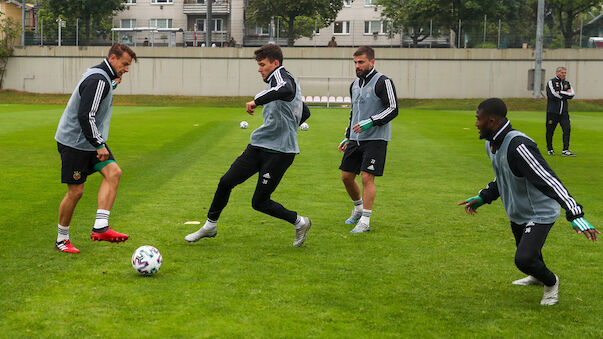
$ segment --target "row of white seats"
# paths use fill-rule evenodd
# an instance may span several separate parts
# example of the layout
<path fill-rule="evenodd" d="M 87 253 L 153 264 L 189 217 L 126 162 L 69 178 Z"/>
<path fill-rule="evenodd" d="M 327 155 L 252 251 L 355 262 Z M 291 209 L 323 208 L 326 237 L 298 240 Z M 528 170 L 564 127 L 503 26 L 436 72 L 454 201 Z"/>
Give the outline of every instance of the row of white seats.
<path fill-rule="evenodd" d="M 334 97 L 336 96 L 329 96 L 331 97 L 323 96 L 308 96 L 303 99 L 307 103 L 351 103 L 351 98 L 348 96 L 344 97 L 340 96 Z"/>

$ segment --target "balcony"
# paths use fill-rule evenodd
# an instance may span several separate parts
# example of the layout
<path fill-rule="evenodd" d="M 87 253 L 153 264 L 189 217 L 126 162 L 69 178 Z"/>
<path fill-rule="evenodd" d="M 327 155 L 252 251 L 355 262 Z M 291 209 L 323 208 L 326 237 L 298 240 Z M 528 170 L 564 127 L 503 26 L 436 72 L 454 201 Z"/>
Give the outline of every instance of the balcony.
<path fill-rule="evenodd" d="M 207 13 L 207 0 L 185 0 L 184 4 L 184 8 L 183 13 L 189 15 L 199 15 Z M 212 14 L 230 14 L 230 5 L 229 1 L 213 0 L 212 5 Z"/>

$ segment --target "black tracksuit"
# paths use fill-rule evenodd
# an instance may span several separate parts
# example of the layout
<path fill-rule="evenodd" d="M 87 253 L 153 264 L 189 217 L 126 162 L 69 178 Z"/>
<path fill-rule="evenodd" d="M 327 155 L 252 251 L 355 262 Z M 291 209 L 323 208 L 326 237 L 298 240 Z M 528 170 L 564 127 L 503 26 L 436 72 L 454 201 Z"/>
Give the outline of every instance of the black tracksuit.
<path fill-rule="evenodd" d="M 553 150 L 552 140 L 557 124 L 560 124 L 563 132 L 563 150 L 568 150 L 570 137 L 571 127 L 568 109 L 568 104 L 567 100 L 573 98 L 575 94 L 569 81 L 555 77 L 548 81 L 546 88 L 547 96 L 547 109 L 546 136 L 547 148 L 549 151 Z M 572 92 L 568 92 L 568 90 L 572 90 Z"/>

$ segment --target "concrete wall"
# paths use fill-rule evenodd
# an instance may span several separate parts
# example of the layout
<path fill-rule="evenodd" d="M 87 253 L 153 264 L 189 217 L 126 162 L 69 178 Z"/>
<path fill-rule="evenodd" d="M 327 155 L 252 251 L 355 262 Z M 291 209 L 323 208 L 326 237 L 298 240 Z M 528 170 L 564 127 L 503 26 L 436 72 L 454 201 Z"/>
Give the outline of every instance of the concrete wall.
<path fill-rule="evenodd" d="M 496 96 L 501 97 L 531 97 L 532 93 L 527 90 L 528 69 L 534 67 L 533 50 L 459 49 L 394 49 L 384 48 L 376 50 L 376 68 L 393 79 L 399 98 L 479 98 Z M 259 76 L 253 54 L 253 48 L 197 48 L 139 47 L 135 49 L 140 61 L 131 67 L 131 72 L 126 75 L 116 94 L 190 95 L 209 96 L 252 96 L 266 87 Z M 86 68 L 100 63 L 108 51 L 108 47 L 43 47 L 32 46 L 17 50 L 9 60 L 4 82 L 4 88 L 41 93 L 71 93 Z M 332 89 L 331 95 L 345 95 L 354 73 L 352 58 L 353 48 L 284 48 L 285 61 L 284 66 L 294 75 L 302 78 L 303 95 L 326 95 L 324 83 L 328 81 Z M 577 99 L 599 99 L 603 97 L 603 49 L 544 50 L 543 63 L 547 80 L 554 75 L 555 67 L 562 65 L 568 68 L 568 78 L 575 90 Z M 309 81 L 303 77 L 321 77 Z"/>

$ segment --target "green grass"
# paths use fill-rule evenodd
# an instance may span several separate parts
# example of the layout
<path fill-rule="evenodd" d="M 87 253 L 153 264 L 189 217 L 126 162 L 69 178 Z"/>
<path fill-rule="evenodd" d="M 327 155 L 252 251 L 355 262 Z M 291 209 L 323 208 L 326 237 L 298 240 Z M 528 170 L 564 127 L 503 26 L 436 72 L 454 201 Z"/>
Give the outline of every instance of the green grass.
<path fill-rule="evenodd" d="M 115 95 L 114 100 L 114 105 L 129 106 L 147 106 L 216 107 L 241 107 L 252 97 L 216 97 L 182 96 L 134 95 Z M 399 107 L 404 108 L 435 110 L 450 110 L 450 109 L 474 111 L 483 98 L 461 99 L 446 99 L 399 99 Z M 71 94 L 42 94 L 0 89 L 0 103 L 27 104 L 50 104 L 65 105 L 68 101 Z M 505 98 L 509 110 L 545 111 L 546 107 L 546 99 L 514 98 Z M 592 100 L 574 99 L 570 103 L 570 112 L 603 112 L 603 99 Z"/>
<path fill-rule="evenodd" d="M 218 237 L 189 245 L 182 238 L 197 227 L 183 224 L 186 220 L 204 220 L 219 178 L 248 143 L 250 132 L 262 123 L 260 114 L 250 118 L 241 107 L 151 107 L 119 106 L 114 109 L 109 143 L 124 173 L 110 223 L 132 237 L 125 244 L 92 243 L 88 236 L 95 214 L 99 174 L 90 177 L 71 224 L 71 240 L 83 253 L 68 256 L 54 250 L 58 205 L 66 190 L 60 182 L 60 160 L 53 137 L 63 105 L 0 104 L 0 157 L 2 216 L 0 220 L 0 323 L 1 337 L 223 337 L 227 338 L 268 337 L 530 337 L 601 338 L 603 333 L 598 317 L 603 314 L 601 280 L 603 256 L 600 245 L 573 233 L 568 222 L 561 219 L 553 228 L 543 251 L 548 266 L 561 277 L 561 302 L 555 307 L 540 307 L 542 288 L 512 286 L 510 282 L 524 275 L 513 266 L 514 241 L 500 201 L 480 208 L 478 216 L 467 216 L 456 203 L 478 192 L 494 175 L 474 125 L 474 110 L 402 110 L 393 127 L 393 140 L 389 146 L 385 176 L 377 180 L 378 192 L 369 234 L 351 235 L 343 222 L 352 208 L 340 179 L 340 155 L 336 150 L 347 121 L 347 110 L 314 108 L 308 132 L 299 132 L 301 152 L 273 196 L 275 200 L 315 221 L 303 248 L 292 248 L 294 230 L 289 224 L 254 211 L 250 203 L 255 183 L 254 178 L 236 188 L 221 218 Z M 578 158 L 547 157 L 548 162 L 585 209 L 587 218 L 594 226 L 602 226 L 603 115 L 591 112 L 572 113 L 572 148 Z M 164 263 L 158 275 L 147 278 L 138 276 L 129 265 L 131 254 L 140 245 L 154 245 L 163 253 Z M 544 113 L 518 110 L 509 114 L 514 126 L 544 145 Z M 238 129 L 240 120 L 249 120 L 250 129 Z M 554 140 L 560 145 L 560 129 Z"/>

